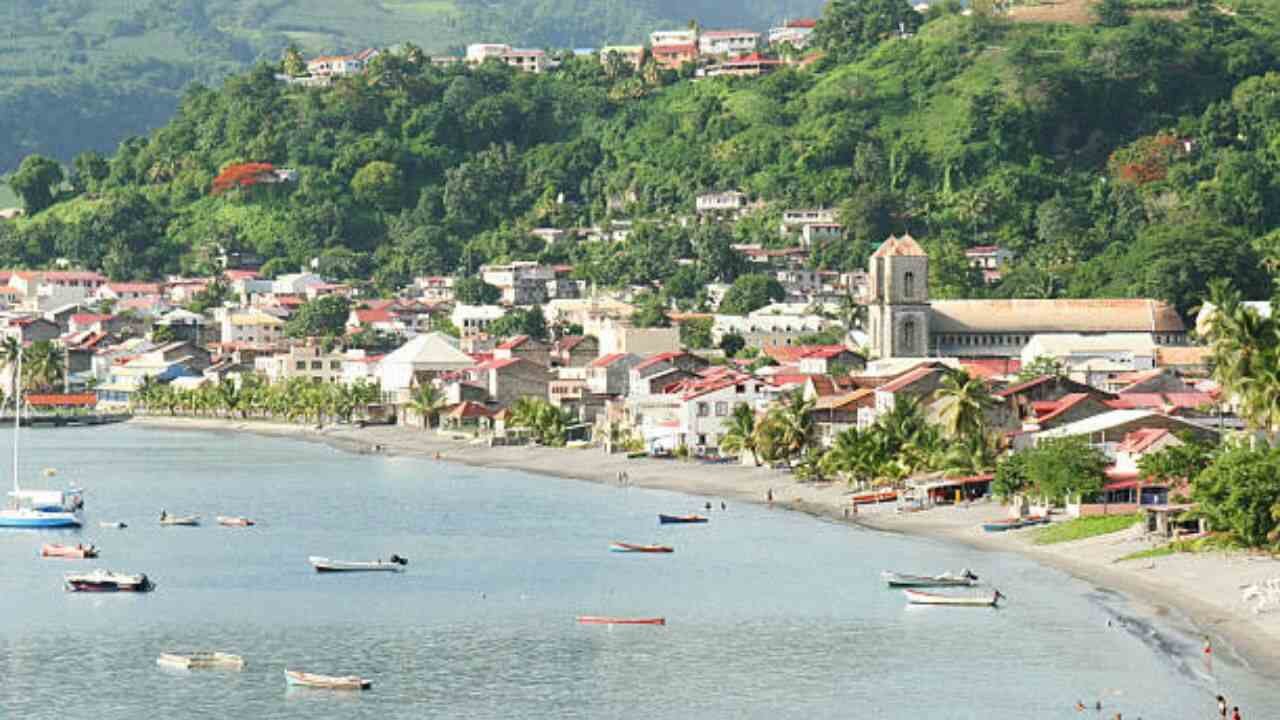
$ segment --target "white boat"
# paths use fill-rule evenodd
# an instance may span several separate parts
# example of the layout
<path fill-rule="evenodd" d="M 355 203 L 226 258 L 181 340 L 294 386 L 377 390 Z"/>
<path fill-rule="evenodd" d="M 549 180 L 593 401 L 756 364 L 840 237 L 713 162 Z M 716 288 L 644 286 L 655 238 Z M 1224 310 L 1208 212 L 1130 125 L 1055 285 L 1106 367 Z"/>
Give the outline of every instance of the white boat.
<path fill-rule="evenodd" d="M 162 653 L 157 660 L 157 664 L 165 667 L 188 670 L 195 669 L 227 669 L 240 670 L 244 668 L 245 662 L 241 656 L 222 652 L 195 652 L 190 654 Z"/>
<path fill-rule="evenodd" d="M 219 525 L 230 527 L 248 527 L 253 526 L 257 523 L 248 518 L 239 516 L 216 516 L 216 520 Z"/>
<path fill-rule="evenodd" d="M 971 586 L 978 584 L 979 577 L 966 568 L 959 574 L 953 574 L 948 571 L 938 575 L 927 576 L 897 573 L 889 571 L 882 572 L 881 576 L 890 587 L 948 587 Z"/>
<path fill-rule="evenodd" d="M 389 560 L 361 561 L 346 561 L 332 560 L 325 557 L 311 556 L 307 559 L 317 572 L 402 572 L 407 563 L 407 559 L 393 554 Z"/>
<path fill-rule="evenodd" d="M 81 573 L 67 573 L 64 577 L 64 587 L 69 592 L 147 592 L 154 589 L 154 585 L 145 574 L 130 574 L 118 573 L 102 569 Z"/>
<path fill-rule="evenodd" d="M 42 529 L 47 528 L 77 528 L 83 524 L 77 508 L 68 510 L 63 499 L 54 506 L 49 506 L 44 498 L 47 493 L 43 491 L 24 492 L 19 485 L 19 445 L 22 401 L 20 387 L 14 398 L 13 479 L 13 490 L 9 495 L 8 506 L 0 510 L 0 528 Z M 22 377 L 22 353 L 18 353 L 16 377 Z M 65 497 L 62 493 L 57 493 L 61 499 Z"/>
<path fill-rule="evenodd" d="M 339 690 L 365 690 L 371 687 L 371 681 L 357 676 L 329 676 L 285 669 L 285 674 L 287 685 L 292 686 Z"/>
<path fill-rule="evenodd" d="M 98 523 L 100 528 L 113 529 L 124 529 L 128 527 L 126 523 L 122 522 L 111 522 L 103 521 Z"/>
<path fill-rule="evenodd" d="M 200 515 L 180 516 L 170 515 L 162 510 L 159 520 L 160 524 L 166 526 L 198 526 L 200 523 Z"/>
<path fill-rule="evenodd" d="M 910 604 L 974 607 L 995 607 L 1000 599 L 1005 597 L 998 590 L 994 590 L 989 594 L 984 594 L 976 596 L 964 596 L 944 595 L 911 590 L 902 590 Z"/>

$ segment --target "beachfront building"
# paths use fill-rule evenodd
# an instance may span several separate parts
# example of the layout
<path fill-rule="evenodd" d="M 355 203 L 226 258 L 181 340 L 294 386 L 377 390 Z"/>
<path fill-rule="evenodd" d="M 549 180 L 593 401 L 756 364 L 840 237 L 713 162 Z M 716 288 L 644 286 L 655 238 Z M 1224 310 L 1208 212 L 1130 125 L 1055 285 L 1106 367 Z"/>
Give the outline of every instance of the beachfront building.
<path fill-rule="evenodd" d="M 379 381 L 385 398 L 392 402 L 408 402 L 410 389 L 416 377 L 433 378 L 446 373 L 464 370 L 475 365 L 474 358 L 459 350 L 454 339 L 441 333 L 432 332 L 419 335 L 384 357 L 378 365 Z"/>
<path fill-rule="evenodd" d="M 286 352 L 264 357 L 257 357 L 254 362 L 256 372 L 266 377 L 269 383 L 287 382 L 292 379 L 299 378 L 318 383 L 340 383 L 344 381 L 345 372 L 344 367 L 346 358 L 341 353 L 327 353 L 318 345 L 293 346 Z"/>
<path fill-rule="evenodd" d="M 211 364 L 211 354 L 204 348 L 184 340 L 146 349 L 135 355 L 121 357 L 109 366 L 106 381 L 95 388 L 99 406 L 116 409 L 128 407 L 146 382 L 167 383 L 182 377 L 200 377 Z"/>

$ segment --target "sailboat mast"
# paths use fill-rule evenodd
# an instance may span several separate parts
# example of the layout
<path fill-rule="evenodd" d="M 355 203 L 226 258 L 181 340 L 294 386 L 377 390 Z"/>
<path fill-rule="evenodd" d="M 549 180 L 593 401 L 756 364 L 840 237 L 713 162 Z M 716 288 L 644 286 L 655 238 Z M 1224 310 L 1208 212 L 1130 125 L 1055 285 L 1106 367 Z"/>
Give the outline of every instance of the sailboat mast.
<path fill-rule="evenodd" d="M 21 392 L 22 348 L 19 340 L 19 348 L 14 386 L 15 390 L 14 397 L 14 407 L 15 411 L 14 424 L 13 457 L 13 481 L 15 494 L 20 492 L 19 483 L 19 471 L 18 467 L 19 453 L 20 405 Z"/>

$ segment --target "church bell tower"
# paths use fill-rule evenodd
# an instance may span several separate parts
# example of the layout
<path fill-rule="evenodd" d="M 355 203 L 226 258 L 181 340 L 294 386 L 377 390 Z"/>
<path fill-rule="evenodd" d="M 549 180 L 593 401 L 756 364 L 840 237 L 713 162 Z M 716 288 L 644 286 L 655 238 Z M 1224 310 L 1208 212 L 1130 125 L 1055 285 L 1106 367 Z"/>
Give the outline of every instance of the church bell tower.
<path fill-rule="evenodd" d="M 911 357 L 926 357 L 929 351 L 928 258 L 918 243 L 908 235 L 900 237 L 891 236 L 872 254 L 869 267 L 871 294 L 868 318 L 872 355 L 878 358 Z"/>

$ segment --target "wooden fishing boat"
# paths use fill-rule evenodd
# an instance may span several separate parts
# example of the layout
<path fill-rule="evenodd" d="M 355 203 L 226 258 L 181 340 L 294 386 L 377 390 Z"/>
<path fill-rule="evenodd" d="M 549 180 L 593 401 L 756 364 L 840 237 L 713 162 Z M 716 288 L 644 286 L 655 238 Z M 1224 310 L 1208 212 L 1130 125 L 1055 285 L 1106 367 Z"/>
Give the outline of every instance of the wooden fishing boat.
<path fill-rule="evenodd" d="M 659 514 L 658 516 L 660 524 L 685 524 L 708 523 L 708 518 L 704 516 L 693 514 L 677 516 L 673 515 Z"/>
<path fill-rule="evenodd" d="M 856 494 L 852 496 L 851 501 L 853 505 L 874 504 L 884 502 L 891 502 L 897 500 L 899 493 L 895 490 L 883 490 L 883 491 L 863 493 Z"/>
<path fill-rule="evenodd" d="M 674 552 L 674 548 L 670 546 L 658 545 L 646 545 L 634 544 L 617 541 L 611 543 L 609 548 L 611 552 L 627 553 L 670 553 Z"/>
<path fill-rule="evenodd" d="M 882 577 L 887 583 L 889 587 L 947 587 L 972 586 L 978 583 L 978 576 L 965 568 L 961 573 L 957 575 L 947 572 L 938 575 L 926 576 L 897 573 L 888 571 L 882 572 Z"/>
<path fill-rule="evenodd" d="M 231 527 L 247 527 L 254 526 L 255 522 L 249 518 L 237 516 L 217 516 L 216 520 L 219 525 Z"/>
<path fill-rule="evenodd" d="M 42 546 L 41 553 L 42 557 L 73 559 L 97 558 L 98 550 L 95 545 L 82 543 L 74 545 L 68 545 L 52 543 L 47 543 Z"/>
<path fill-rule="evenodd" d="M 909 603 L 921 605 L 935 605 L 969 607 L 995 607 L 1000 599 L 1005 597 L 998 590 L 994 590 L 989 594 L 985 594 L 978 596 L 958 596 L 929 593 L 913 590 L 902 590 Z"/>
<path fill-rule="evenodd" d="M 393 554 L 389 560 L 361 561 L 348 561 L 332 560 L 325 557 L 312 556 L 307 559 L 317 572 L 402 572 L 404 567 L 409 561 L 405 558 Z"/>
<path fill-rule="evenodd" d="M 197 669 L 219 669 L 240 670 L 244 668 L 245 662 L 241 656 L 222 652 L 196 652 L 188 654 L 166 653 L 160 654 L 157 660 L 158 665 L 171 668 L 188 670 Z"/>
<path fill-rule="evenodd" d="M 200 523 L 200 515 L 181 516 L 169 515 L 162 510 L 159 520 L 159 523 L 164 526 L 198 526 Z"/>
<path fill-rule="evenodd" d="M 365 690 L 371 688 L 372 681 L 356 676 L 329 676 L 285 669 L 285 676 L 288 686 L 316 688 L 334 690 Z"/>
<path fill-rule="evenodd" d="M 1047 515 L 1030 515 L 1020 519 L 1023 526 L 1031 526 L 1047 524 L 1051 521 Z"/>
<path fill-rule="evenodd" d="M 1002 532 L 1023 527 L 1025 523 L 1020 519 L 1006 519 L 982 523 L 982 529 L 986 532 Z"/>
<path fill-rule="evenodd" d="M 581 624 L 616 625 L 666 625 L 665 618 L 661 617 L 643 617 L 635 618 L 592 616 L 579 616 L 576 621 Z"/>
<path fill-rule="evenodd" d="M 127 524 L 123 522 L 112 522 L 105 521 L 97 523 L 100 528 L 111 529 L 123 529 L 127 528 Z"/>
<path fill-rule="evenodd" d="M 145 574 L 131 574 L 117 573 L 108 570 L 99 569 L 84 573 L 69 573 L 64 576 L 64 586 L 67 592 L 147 592 L 153 590 L 155 586 Z"/>

